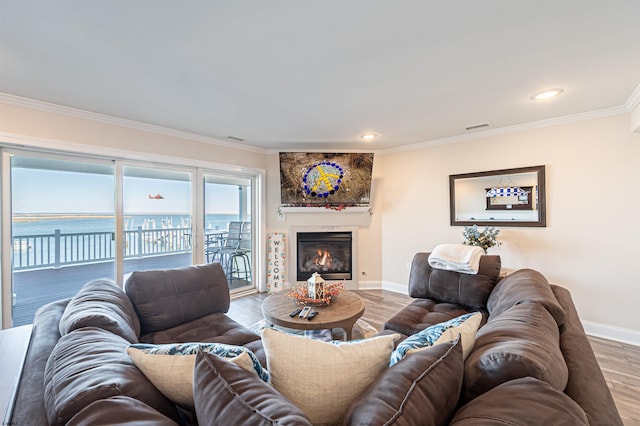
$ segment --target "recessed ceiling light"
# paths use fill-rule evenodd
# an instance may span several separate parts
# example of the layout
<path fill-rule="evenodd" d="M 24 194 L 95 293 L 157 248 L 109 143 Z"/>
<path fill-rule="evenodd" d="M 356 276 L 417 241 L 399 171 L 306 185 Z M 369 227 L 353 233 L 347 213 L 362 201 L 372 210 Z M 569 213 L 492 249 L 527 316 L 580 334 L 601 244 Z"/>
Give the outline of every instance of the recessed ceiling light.
<path fill-rule="evenodd" d="M 559 88 L 555 88 L 557 89 L 550 89 L 535 93 L 531 97 L 532 100 L 546 100 L 557 96 L 564 92 L 563 91 L 563 90 Z"/>
<path fill-rule="evenodd" d="M 377 138 L 378 136 L 378 134 L 369 132 L 369 133 L 362 134 L 360 137 L 365 141 L 371 141 Z"/>

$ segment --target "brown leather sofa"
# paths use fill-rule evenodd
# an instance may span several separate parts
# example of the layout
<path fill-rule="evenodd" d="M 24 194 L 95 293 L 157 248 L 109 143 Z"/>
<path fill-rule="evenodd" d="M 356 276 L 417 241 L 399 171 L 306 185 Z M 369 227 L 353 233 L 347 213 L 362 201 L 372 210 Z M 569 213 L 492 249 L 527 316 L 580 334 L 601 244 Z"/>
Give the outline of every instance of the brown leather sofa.
<path fill-rule="evenodd" d="M 445 343 L 415 354 L 388 370 L 349 410 L 342 424 L 408 424 L 507 425 L 568 424 L 616 425 L 622 424 L 609 391 L 585 335 L 568 291 L 550 284 L 537 271 L 521 270 L 499 280 L 500 260 L 497 256 L 482 256 L 479 273 L 474 276 L 430 269 L 427 252 L 416 254 L 412 266 L 408 291 L 416 300 L 388 321 L 382 333 L 400 333 L 406 337 L 425 328 L 469 312 L 482 311 L 484 316 L 473 350 L 463 364 L 459 342 Z M 228 362 L 219 362 L 212 356 L 199 353 L 196 362 L 197 377 L 194 381 L 195 413 L 176 406 L 155 388 L 125 354 L 130 343 L 219 342 L 247 346 L 267 365 L 259 336 L 226 316 L 230 298 L 224 274 L 218 264 L 179 269 L 133 273 L 122 290 L 108 282 L 89 283 L 73 299 L 56 302 L 40 309 L 36 315 L 11 424 L 113 425 L 118 424 L 195 424 L 197 412 L 202 424 L 228 424 L 229 418 L 242 424 L 267 424 L 279 417 L 286 424 L 309 424 L 301 413 L 272 388 Z"/>
<path fill-rule="evenodd" d="M 126 282 L 124 291 L 109 280 L 99 280 L 88 283 L 73 298 L 52 303 L 41 308 L 35 315 L 31 340 L 26 357 L 10 424 L 23 425 L 74 424 L 78 425 L 147 423 L 152 424 L 189 424 L 195 422 L 193 414 L 177 407 L 156 389 L 136 367 L 125 351 L 131 343 L 150 343 L 211 342 L 245 346 L 253 351 L 264 365 L 265 359 L 259 335 L 226 316 L 230 303 L 227 280 L 219 263 L 175 269 L 133 272 Z"/>
<path fill-rule="evenodd" d="M 386 323 L 382 335 L 397 331 L 407 337 L 430 326 L 470 312 L 481 311 L 484 317 L 476 338 L 474 347 L 464 364 L 464 373 L 460 399 L 452 420 L 453 424 L 562 424 L 563 413 L 574 413 L 577 419 L 584 414 L 590 425 L 621 425 L 622 421 L 586 336 L 568 290 L 549 283 L 539 272 L 529 269 L 520 270 L 500 279 L 501 262 L 499 256 L 483 255 L 481 259 L 478 275 L 470 275 L 434 269 L 428 263 L 429 253 L 417 253 L 412 263 L 409 282 L 409 294 L 416 299 Z"/>

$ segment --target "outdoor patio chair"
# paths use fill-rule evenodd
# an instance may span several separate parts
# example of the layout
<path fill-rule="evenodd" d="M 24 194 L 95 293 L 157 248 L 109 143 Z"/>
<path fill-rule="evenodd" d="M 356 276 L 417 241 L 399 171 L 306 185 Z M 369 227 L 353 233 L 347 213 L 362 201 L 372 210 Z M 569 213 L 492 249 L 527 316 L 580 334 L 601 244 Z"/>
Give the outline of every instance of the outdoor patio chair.
<path fill-rule="evenodd" d="M 208 263 L 215 262 L 219 262 L 226 271 L 228 271 L 227 264 L 228 264 L 229 256 L 237 250 L 240 244 L 243 222 L 239 221 L 231 221 L 228 225 L 228 232 L 220 236 L 208 244 L 205 250 L 205 253 Z"/>
<path fill-rule="evenodd" d="M 230 253 L 227 264 L 227 279 L 230 286 L 234 279 L 243 280 L 248 283 L 251 279 L 251 267 L 250 256 L 252 245 L 252 241 L 251 222 L 243 222 L 239 245 L 236 250 Z"/>

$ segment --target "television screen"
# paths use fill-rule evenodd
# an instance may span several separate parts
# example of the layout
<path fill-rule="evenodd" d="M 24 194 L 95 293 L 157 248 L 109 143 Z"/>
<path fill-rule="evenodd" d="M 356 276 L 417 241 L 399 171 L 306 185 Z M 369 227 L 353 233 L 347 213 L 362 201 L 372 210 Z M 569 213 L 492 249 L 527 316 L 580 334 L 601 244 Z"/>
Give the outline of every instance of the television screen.
<path fill-rule="evenodd" d="M 318 153 L 282 152 L 279 156 L 280 165 L 281 205 L 296 207 L 307 206 L 311 207 L 322 206 L 368 206 L 370 202 L 370 195 L 374 153 Z"/>

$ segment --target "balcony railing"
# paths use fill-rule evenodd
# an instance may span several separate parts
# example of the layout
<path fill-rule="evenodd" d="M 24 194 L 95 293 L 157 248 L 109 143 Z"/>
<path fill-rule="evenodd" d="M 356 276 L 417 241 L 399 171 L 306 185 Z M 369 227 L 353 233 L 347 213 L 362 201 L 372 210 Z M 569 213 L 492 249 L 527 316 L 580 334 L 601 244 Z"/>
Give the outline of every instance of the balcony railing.
<path fill-rule="evenodd" d="M 51 267 L 57 268 L 61 266 L 115 260 L 115 233 L 110 231 L 77 233 L 62 233 L 56 229 L 52 234 L 13 236 L 14 247 L 13 264 L 14 270 L 21 270 Z M 190 228 L 144 229 L 139 226 L 137 230 L 124 230 L 124 258 L 139 258 L 148 256 L 189 252 L 191 248 Z"/>

